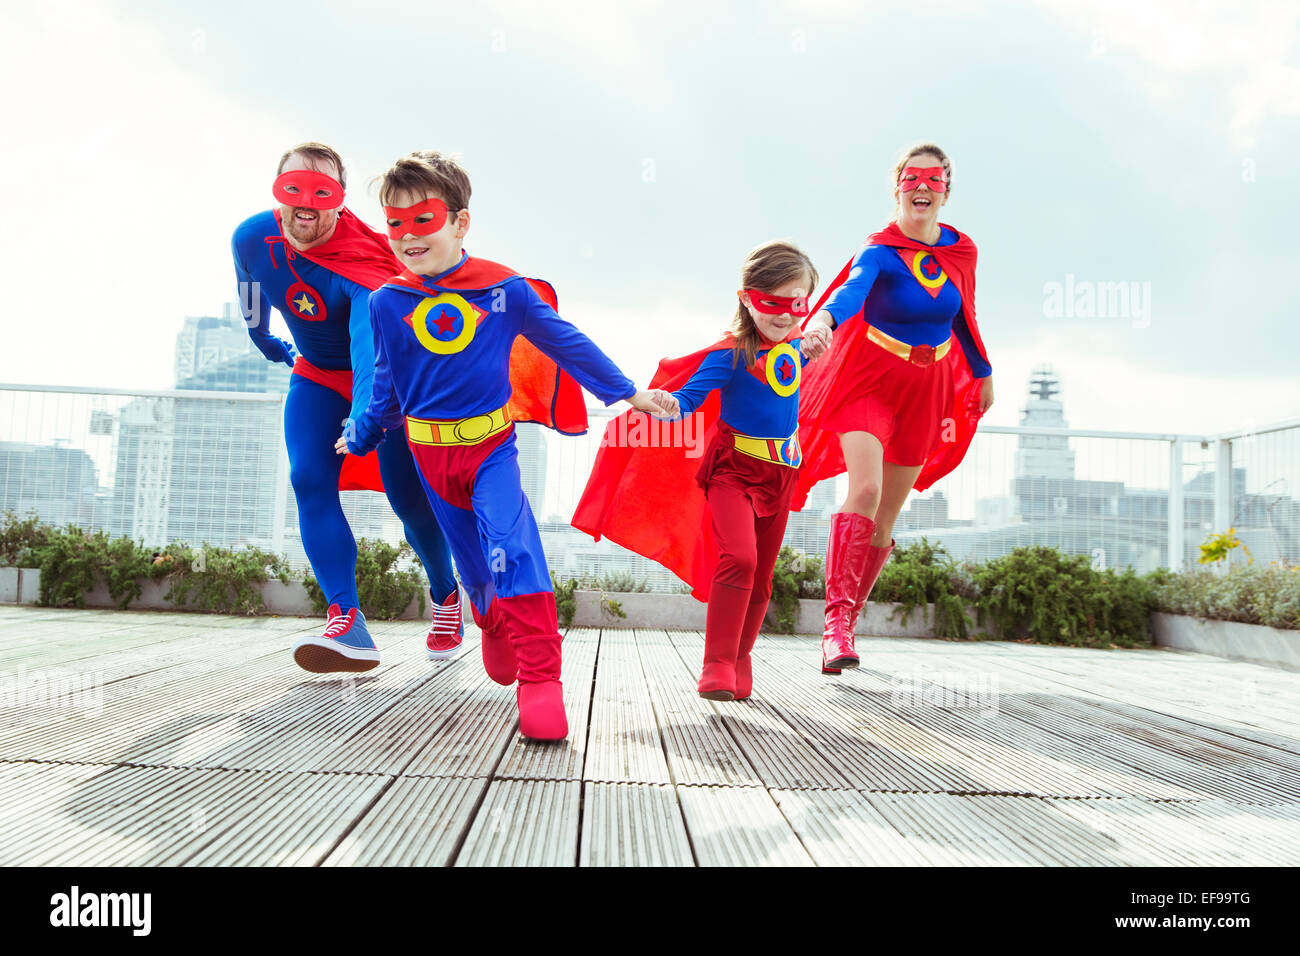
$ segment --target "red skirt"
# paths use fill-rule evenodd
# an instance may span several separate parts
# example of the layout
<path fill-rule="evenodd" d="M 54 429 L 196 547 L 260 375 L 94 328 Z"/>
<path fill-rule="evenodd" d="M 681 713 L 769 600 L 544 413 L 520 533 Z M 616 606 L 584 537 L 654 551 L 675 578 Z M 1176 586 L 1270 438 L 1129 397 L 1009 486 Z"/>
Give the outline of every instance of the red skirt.
<path fill-rule="evenodd" d="M 823 429 L 838 434 L 853 431 L 869 432 L 880 440 L 884 448 L 883 461 L 908 467 L 923 466 L 942 439 L 945 430 L 955 432 L 953 366 L 953 352 L 961 346 L 954 340 L 943 358 L 927 366 L 920 366 L 897 356 L 867 339 L 862 345 L 863 360 L 844 372 L 849 377 L 840 393 L 846 397 L 838 407 L 829 411 L 823 421 Z"/>
<path fill-rule="evenodd" d="M 719 419 L 714 437 L 706 451 L 695 478 L 707 497 L 710 485 L 727 484 L 743 492 L 749 499 L 756 517 L 766 517 L 788 509 L 798 476 L 798 469 L 777 463 L 756 458 L 736 450 L 734 440 L 735 431 Z"/>

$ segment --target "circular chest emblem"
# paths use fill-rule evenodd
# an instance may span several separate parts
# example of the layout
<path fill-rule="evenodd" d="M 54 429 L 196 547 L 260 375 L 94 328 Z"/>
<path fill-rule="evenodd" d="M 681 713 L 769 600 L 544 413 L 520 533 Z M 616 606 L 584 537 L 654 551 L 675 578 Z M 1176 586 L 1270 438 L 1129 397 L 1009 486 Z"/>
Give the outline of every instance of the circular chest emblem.
<path fill-rule="evenodd" d="M 802 456 L 796 433 L 781 443 L 779 450 L 782 459 L 787 465 L 798 468 L 801 463 Z"/>
<path fill-rule="evenodd" d="M 324 321 L 327 316 L 324 300 L 316 290 L 302 281 L 295 281 L 287 290 L 285 300 L 289 314 L 306 321 Z"/>
<path fill-rule="evenodd" d="M 767 381 L 775 393 L 782 397 L 787 397 L 793 394 L 798 388 L 801 376 L 801 370 L 799 354 L 789 343 L 782 343 L 772 348 L 767 356 L 765 364 Z"/>
<path fill-rule="evenodd" d="M 915 278 L 927 289 L 938 289 L 948 280 L 946 275 L 932 254 L 921 250 L 916 250 L 911 260 L 911 271 Z"/>
<path fill-rule="evenodd" d="M 453 354 L 464 350 L 474 338 L 478 311 L 457 293 L 443 292 L 436 296 L 426 298 L 417 305 L 411 316 L 412 326 L 419 341 L 427 350 L 440 354 Z"/>

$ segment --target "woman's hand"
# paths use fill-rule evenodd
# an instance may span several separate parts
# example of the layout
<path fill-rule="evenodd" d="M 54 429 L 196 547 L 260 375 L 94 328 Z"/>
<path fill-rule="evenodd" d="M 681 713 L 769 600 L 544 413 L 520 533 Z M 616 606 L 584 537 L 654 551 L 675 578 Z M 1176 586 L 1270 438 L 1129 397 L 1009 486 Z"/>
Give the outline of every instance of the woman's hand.
<path fill-rule="evenodd" d="M 994 401 L 994 393 L 992 375 L 989 375 L 981 380 L 980 391 L 978 399 L 978 411 L 981 416 L 991 407 Z"/>
<path fill-rule="evenodd" d="M 639 390 L 627 400 L 634 408 L 657 417 L 671 420 L 677 418 L 680 412 L 679 401 L 669 392 L 661 389 Z"/>
<path fill-rule="evenodd" d="M 830 329 L 820 321 L 809 324 L 803 335 L 801 342 L 801 353 L 810 361 L 816 360 L 830 348 L 832 343 L 832 334 Z"/>

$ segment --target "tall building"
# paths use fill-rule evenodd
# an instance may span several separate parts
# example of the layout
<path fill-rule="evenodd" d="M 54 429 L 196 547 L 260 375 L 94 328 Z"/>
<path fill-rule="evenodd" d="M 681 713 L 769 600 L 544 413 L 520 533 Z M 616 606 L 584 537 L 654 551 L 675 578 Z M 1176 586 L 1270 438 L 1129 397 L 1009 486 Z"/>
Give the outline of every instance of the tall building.
<path fill-rule="evenodd" d="M 1016 476 L 1040 476 L 1045 478 L 1072 479 L 1075 473 L 1075 459 L 1067 437 L 1044 435 L 1023 435 L 1019 437 L 1015 461 Z M 1029 398 L 1022 410 L 1020 424 L 1025 427 L 1068 428 L 1063 412 L 1063 404 L 1058 398 L 1060 391 L 1059 379 L 1050 366 L 1042 365 L 1035 369 L 1030 380 Z"/>

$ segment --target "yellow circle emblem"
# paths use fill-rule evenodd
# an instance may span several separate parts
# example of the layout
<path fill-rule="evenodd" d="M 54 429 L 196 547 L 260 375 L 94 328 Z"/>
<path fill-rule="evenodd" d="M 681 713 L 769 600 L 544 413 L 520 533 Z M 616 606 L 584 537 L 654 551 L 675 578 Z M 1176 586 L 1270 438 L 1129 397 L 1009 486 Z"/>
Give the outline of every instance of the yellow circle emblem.
<path fill-rule="evenodd" d="M 429 351 L 440 354 L 453 354 L 464 350 L 474 338 L 478 312 L 459 293 L 443 292 L 435 296 L 425 298 L 415 308 L 411 317 L 413 329 L 419 342 Z M 428 324 L 429 313 L 439 306 L 447 306 L 449 309 L 440 309 L 436 320 L 437 332 L 431 331 Z M 449 312 L 453 311 L 459 316 L 460 330 L 455 332 L 456 319 Z M 441 338 L 448 335 L 452 338 Z"/>
<path fill-rule="evenodd" d="M 947 280 L 946 272 L 936 266 L 938 270 L 936 276 L 932 278 L 925 275 L 921 267 L 922 261 L 931 254 L 923 250 L 916 250 L 911 263 L 911 271 L 915 278 L 927 289 L 936 289 L 944 285 Z"/>
<path fill-rule="evenodd" d="M 770 350 L 765 361 L 767 381 L 777 395 L 784 397 L 790 396 L 798 389 L 801 376 L 801 366 L 799 353 L 788 343 L 781 343 Z"/>

